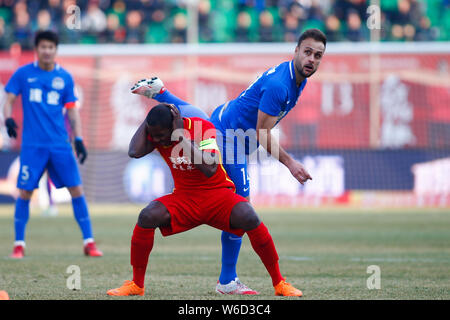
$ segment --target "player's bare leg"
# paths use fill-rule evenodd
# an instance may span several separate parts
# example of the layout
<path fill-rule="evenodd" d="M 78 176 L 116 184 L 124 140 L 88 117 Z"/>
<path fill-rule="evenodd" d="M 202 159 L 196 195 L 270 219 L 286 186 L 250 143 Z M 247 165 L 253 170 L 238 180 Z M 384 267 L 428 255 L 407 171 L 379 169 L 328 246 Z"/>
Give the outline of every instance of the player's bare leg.
<path fill-rule="evenodd" d="M 144 280 L 149 256 L 153 247 L 155 228 L 162 227 L 170 225 L 170 215 L 166 207 L 161 203 L 157 201 L 152 201 L 147 207 L 142 210 L 139 216 L 138 221 L 134 229 L 131 242 L 131 264 L 133 268 L 133 281 L 126 280 L 121 287 L 106 291 L 108 295 L 117 296 L 129 296 L 138 295 L 143 296 L 145 292 Z"/>
<path fill-rule="evenodd" d="M 242 229 L 246 232 L 249 237 L 252 246 L 254 250 L 258 255 L 266 268 L 272 279 L 272 281 L 275 291 L 275 295 L 288 296 L 302 296 L 302 292 L 286 282 L 284 277 L 280 273 L 278 261 L 278 255 L 272 238 L 266 226 L 262 223 L 251 205 L 247 202 L 239 202 L 233 209 L 230 218 L 230 224 L 231 228 Z"/>
<path fill-rule="evenodd" d="M 72 198 L 72 205 L 74 213 L 74 216 L 82 232 L 83 236 L 83 250 L 85 255 L 89 257 L 99 257 L 103 256 L 103 252 L 98 249 L 93 237 L 91 223 L 87 206 L 82 187 L 80 186 L 69 187 L 68 190 Z"/>

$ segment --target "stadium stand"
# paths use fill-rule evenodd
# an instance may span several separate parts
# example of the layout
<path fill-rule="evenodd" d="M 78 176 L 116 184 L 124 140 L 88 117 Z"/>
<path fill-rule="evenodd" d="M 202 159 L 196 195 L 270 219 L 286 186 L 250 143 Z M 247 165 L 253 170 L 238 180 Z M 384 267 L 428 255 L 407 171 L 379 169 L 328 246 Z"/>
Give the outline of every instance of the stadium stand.
<path fill-rule="evenodd" d="M 161 0 L 50 0 L 44 1 L 2 0 L 0 4 L 0 49 L 7 49 L 16 42 L 24 49 L 31 49 L 32 34 L 39 29 L 50 29 L 59 31 L 62 43 L 84 44 L 101 43 L 182 43 L 187 41 L 187 28 L 188 22 L 186 1 L 174 0 L 165 1 Z M 368 16 L 367 9 L 370 1 L 361 0 L 199 0 L 199 41 L 203 43 L 244 42 L 294 42 L 302 30 L 312 27 L 318 28 L 325 32 L 331 41 L 369 41 L 369 31 L 365 23 Z M 382 23 L 381 41 L 448 41 L 450 37 L 450 0 L 380 0 Z M 68 8 L 72 5 L 76 5 L 80 8 L 81 30 L 72 30 L 64 26 L 72 12 Z"/>

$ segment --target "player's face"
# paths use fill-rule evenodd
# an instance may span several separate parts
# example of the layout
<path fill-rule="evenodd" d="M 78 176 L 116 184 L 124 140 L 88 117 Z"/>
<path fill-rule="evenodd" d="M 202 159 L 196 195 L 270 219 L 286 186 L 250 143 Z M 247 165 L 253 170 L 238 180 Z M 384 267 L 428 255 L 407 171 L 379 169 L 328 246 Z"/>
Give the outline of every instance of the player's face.
<path fill-rule="evenodd" d="M 172 133 L 172 129 L 162 128 L 159 126 L 147 126 L 148 130 L 148 131 L 154 142 L 155 142 L 164 146 L 170 146 L 172 143 L 171 139 Z"/>
<path fill-rule="evenodd" d="M 57 47 L 55 43 L 51 41 L 47 40 L 40 40 L 36 48 L 36 52 L 39 64 L 49 65 L 54 63 L 56 55 L 57 49 Z"/>
<path fill-rule="evenodd" d="M 318 68 L 322 58 L 325 50 L 325 46 L 321 41 L 317 41 L 311 38 L 307 38 L 301 42 L 300 47 L 296 46 L 294 60 L 295 67 L 298 73 L 305 78 L 307 78 L 314 74 Z"/>

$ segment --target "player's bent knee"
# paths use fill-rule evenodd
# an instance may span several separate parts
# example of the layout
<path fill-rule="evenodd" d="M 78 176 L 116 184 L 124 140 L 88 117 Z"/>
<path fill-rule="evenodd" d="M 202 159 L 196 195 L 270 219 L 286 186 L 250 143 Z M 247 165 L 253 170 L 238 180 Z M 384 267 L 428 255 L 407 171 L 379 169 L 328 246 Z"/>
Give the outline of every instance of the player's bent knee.
<path fill-rule="evenodd" d="M 243 229 L 244 231 L 248 231 L 258 227 L 261 222 L 258 216 L 251 205 L 247 202 L 242 202 L 237 204 L 233 209 L 230 218 L 230 224 L 232 228 Z"/>
<path fill-rule="evenodd" d="M 167 210 L 165 206 L 161 203 L 156 201 L 152 201 L 148 206 L 141 210 L 138 220 L 138 225 L 143 228 L 156 228 L 168 225 L 170 224 L 170 215 Z"/>
<path fill-rule="evenodd" d="M 83 190 L 81 186 L 77 186 L 73 187 L 69 187 L 67 188 L 72 198 L 77 198 L 83 195 Z"/>
<path fill-rule="evenodd" d="M 23 190 L 25 189 L 19 189 L 19 197 L 23 200 L 30 200 L 32 196 L 33 191 Z"/>

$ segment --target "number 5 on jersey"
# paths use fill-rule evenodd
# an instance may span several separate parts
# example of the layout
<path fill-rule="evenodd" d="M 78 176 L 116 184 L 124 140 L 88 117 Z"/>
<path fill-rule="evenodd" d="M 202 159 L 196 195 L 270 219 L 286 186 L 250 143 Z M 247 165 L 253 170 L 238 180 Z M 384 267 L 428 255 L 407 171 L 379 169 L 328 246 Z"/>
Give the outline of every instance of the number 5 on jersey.
<path fill-rule="evenodd" d="M 20 178 L 22 181 L 26 181 L 28 180 L 30 176 L 29 172 L 29 168 L 28 165 L 23 165 L 21 168 Z"/>

